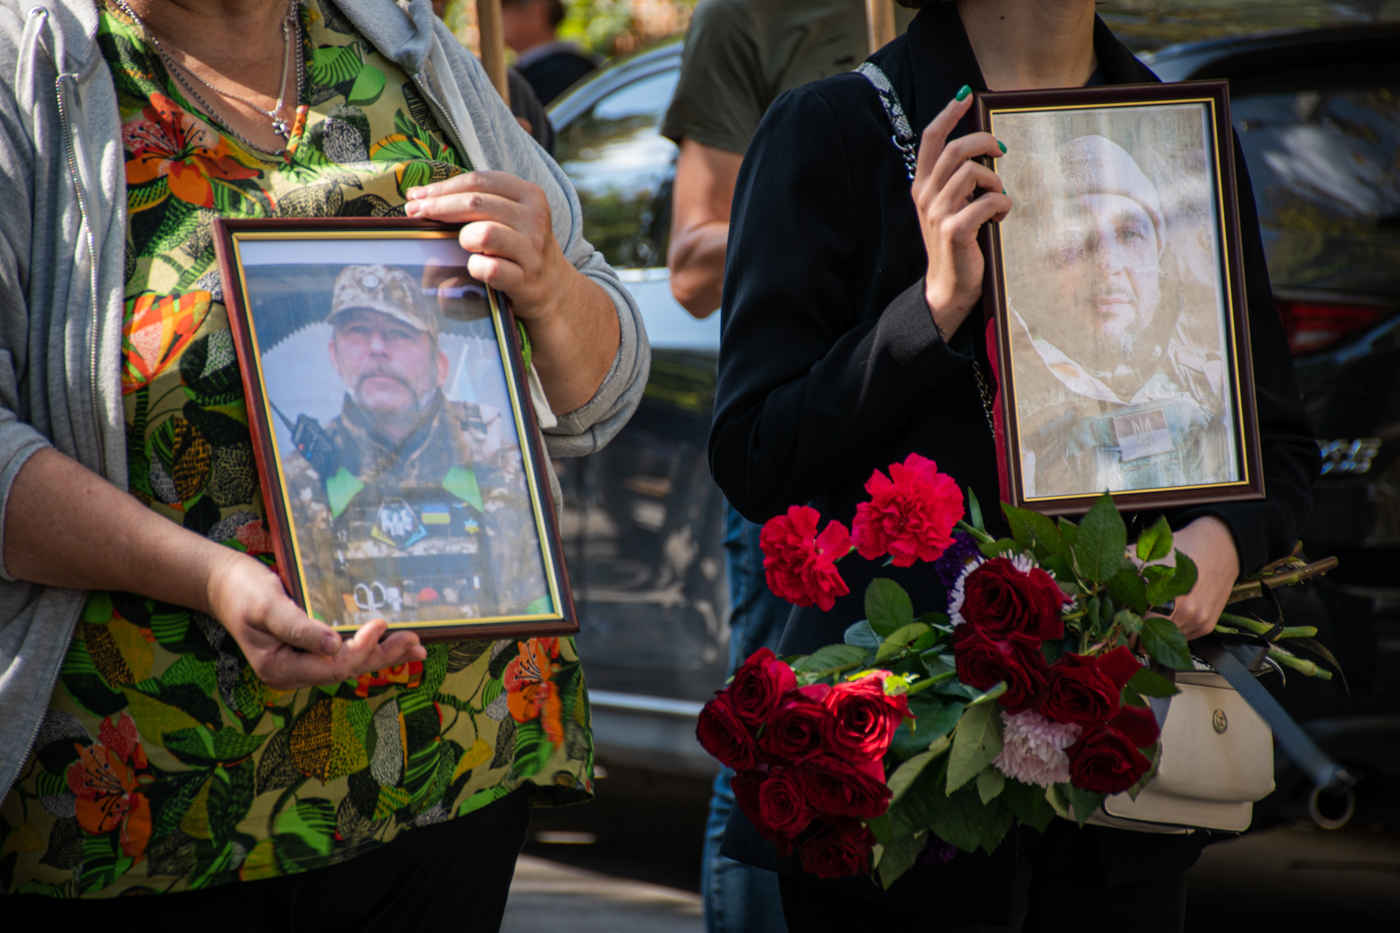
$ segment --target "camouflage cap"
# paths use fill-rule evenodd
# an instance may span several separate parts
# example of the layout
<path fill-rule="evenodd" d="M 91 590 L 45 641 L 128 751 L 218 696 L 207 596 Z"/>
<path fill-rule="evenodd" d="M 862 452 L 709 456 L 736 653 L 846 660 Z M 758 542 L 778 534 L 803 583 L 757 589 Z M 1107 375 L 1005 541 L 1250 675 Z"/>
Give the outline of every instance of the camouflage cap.
<path fill-rule="evenodd" d="M 408 273 L 397 267 L 376 264 L 346 266 L 339 274 L 334 285 L 331 310 L 326 321 L 333 323 L 338 315 L 351 310 L 366 310 L 385 314 L 428 334 L 436 339 L 439 332 L 438 312 L 425 301 L 421 287 Z"/>

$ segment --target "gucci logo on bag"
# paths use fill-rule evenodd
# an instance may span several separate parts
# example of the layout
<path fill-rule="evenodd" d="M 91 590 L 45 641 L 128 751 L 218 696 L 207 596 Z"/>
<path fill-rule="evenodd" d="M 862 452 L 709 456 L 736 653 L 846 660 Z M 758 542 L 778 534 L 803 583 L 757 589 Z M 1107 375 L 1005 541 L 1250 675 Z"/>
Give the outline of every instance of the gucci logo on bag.
<path fill-rule="evenodd" d="M 1213 710 L 1211 721 L 1215 732 L 1222 734 L 1226 732 L 1228 728 L 1228 720 L 1224 711 L 1220 709 Z"/>

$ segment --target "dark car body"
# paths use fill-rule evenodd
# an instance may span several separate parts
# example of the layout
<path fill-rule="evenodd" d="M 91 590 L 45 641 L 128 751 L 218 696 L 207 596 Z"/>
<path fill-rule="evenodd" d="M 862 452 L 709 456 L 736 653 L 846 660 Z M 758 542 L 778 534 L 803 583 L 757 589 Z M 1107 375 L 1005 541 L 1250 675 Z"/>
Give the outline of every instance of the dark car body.
<path fill-rule="evenodd" d="M 1270 678 L 1272 687 L 1326 748 L 1364 778 L 1357 792 L 1362 812 L 1393 817 L 1400 809 L 1400 311 L 1400 24 L 1224 39 L 1165 48 L 1145 58 L 1163 79 L 1228 78 L 1234 119 L 1249 165 L 1275 291 L 1290 339 L 1304 400 L 1325 459 L 1303 540 L 1310 556 L 1337 555 L 1342 566 L 1321 583 L 1281 591 L 1290 625 L 1315 625 L 1340 662 L 1348 683 Z M 722 501 L 704 461 L 719 339 L 719 315 L 697 322 L 671 299 L 665 261 L 675 149 L 658 131 L 678 75 L 681 44 L 672 38 L 603 69 L 550 108 L 559 134 L 559 159 L 580 192 L 587 236 L 619 270 L 643 309 L 655 353 L 651 382 L 637 416 L 607 450 L 563 466 L 569 558 L 582 617 L 580 648 L 587 660 L 600 756 L 664 771 L 702 773 L 714 767 L 693 742 L 694 714 L 723 679 L 728 647 L 727 604 L 721 543 Z M 1309 787 L 1280 756 L 1275 795 L 1256 808 L 1257 824 L 1307 816 Z"/>

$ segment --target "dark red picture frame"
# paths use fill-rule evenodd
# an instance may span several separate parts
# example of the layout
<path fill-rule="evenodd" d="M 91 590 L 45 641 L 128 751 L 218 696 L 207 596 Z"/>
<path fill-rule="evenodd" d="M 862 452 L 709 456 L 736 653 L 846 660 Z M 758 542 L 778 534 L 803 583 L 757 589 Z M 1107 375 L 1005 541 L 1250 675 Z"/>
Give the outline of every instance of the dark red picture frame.
<path fill-rule="evenodd" d="M 1229 320 L 1227 384 L 1231 386 L 1239 482 L 1111 493 L 1117 506 L 1129 509 L 1166 509 L 1215 502 L 1264 499 L 1265 495 L 1255 401 L 1240 237 L 1233 140 L 1227 81 L 1207 81 L 983 93 L 976 96 L 973 109 L 974 128 L 995 135 L 995 116 L 1006 112 L 1026 113 L 1174 104 L 1198 102 L 1210 108 L 1207 147 L 1212 154 L 1218 204 L 1213 215 L 1219 227 L 1219 257 L 1225 288 L 1224 305 Z M 983 304 L 995 335 L 993 348 L 999 379 L 1001 418 L 997 452 L 1002 466 L 1002 498 L 1014 506 L 1052 515 L 1072 515 L 1086 512 L 1103 492 L 1054 496 L 1025 496 L 1015 394 L 1009 312 L 1005 284 L 1005 257 L 1000 224 L 987 223 L 978 237 L 985 260 Z"/>
<path fill-rule="evenodd" d="M 291 519 L 274 447 L 274 429 L 264 402 L 266 389 L 255 361 L 254 330 L 244 276 L 237 256 L 236 241 L 245 234 L 271 234 L 293 241 L 340 238 L 351 232 L 366 238 L 412 239 L 414 233 L 439 235 L 457 228 L 431 222 L 399 218 L 271 218 L 214 220 L 214 241 L 222 278 L 224 298 L 243 384 L 258 475 L 264 495 L 277 570 L 291 598 L 309 612 L 307 594 L 299 573 Z M 548 619 L 539 617 L 446 624 L 440 622 L 391 624 L 391 629 L 416 631 L 424 641 L 572 635 L 579 630 L 578 617 L 572 594 L 549 477 L 548 459 L 533 406 L 518 328 L 506 296 L 486 288 L 502 321 L 497 332 L 505 336 L 508 363 L 505 375 L 513 391 L 522 450 L 528 450 L 527 468 L 529 489 L 539 528 L 546 572 L 553 575 L 550 590 L 555 610 Z M 338 630 L 352 632 L 357 626 L 342 626 Z"/>

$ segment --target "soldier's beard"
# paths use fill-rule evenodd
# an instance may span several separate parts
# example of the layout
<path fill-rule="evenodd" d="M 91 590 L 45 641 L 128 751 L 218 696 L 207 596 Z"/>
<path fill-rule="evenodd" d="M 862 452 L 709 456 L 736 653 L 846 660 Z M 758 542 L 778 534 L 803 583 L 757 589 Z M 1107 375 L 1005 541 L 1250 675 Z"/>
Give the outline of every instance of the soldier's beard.
<path fill-rule="evenodd" d="M 391 446 L 397 444 L 416 430 L 430 411 L 437 392 L 436 385 L 423 394 L 405 378 L 393 373 L 376 371 L 362 375 L 350 397 L 362 412 L 372 432 L 381 439 L 391 442 Z M 381 378 L 393 380 L 403 386 L 412 401 L 408 407 L 377 407 L 366 402 L 360 391 L 366 381 L 372 378 Z"/>

